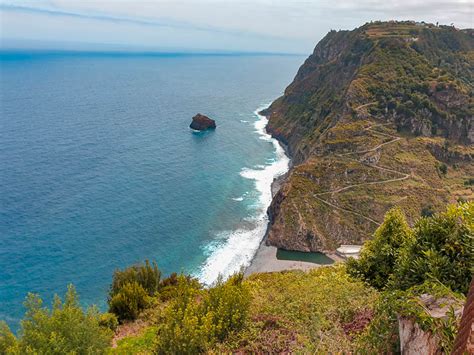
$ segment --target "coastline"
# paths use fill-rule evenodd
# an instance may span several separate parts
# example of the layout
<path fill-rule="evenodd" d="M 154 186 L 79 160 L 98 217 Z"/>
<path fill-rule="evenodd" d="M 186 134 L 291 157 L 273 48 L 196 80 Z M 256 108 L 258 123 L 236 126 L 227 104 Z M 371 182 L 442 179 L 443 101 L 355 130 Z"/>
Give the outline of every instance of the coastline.
<path fill-rule="evenodd" d="M 244 269 L 244 278 L 256 273 L 277 272 L 288 270 L 301 270 L 306 272 L 312 269 L 320 267 L 325 265 L 308 262 L 288 260 L 279 260 L 276 255 L 278 248 L 272 246 L 266 245 L 266 242 L 270 226 L 270 221 L 269 219 L 265 234 L 260 244 L 249 265 Z M 274 179 L 271 185 L 272 198 L 276 195 L 288 177 L 290 170 L 288 172 Z M 325 255 L 337 262 L 342 261 L 342 259 L 334 253 L 325 253 Z M 283 146 L 281 142 L 279 143 Z"/>
<path fill-rule="evenodd" d="M 262 165 L 243 167 L 240 172 L 240 176 L 246 179 L 254 181 L 256 190 L 259 194 L 255 203 L 255 214 L 247 219 L 245 224 L 235 229 L 226 231 L 227 238 L 212 251 L 195 275 L 203 284 L 212 285 L 220 276 L 225 278 L 241 270 L 245 270 L 252 262 L 268 231 L 269 223 L 268 209 L 284 178 L 292 165 L 287 148 L 271 135 L 267 130 L 268 118 L 260 112 L 266 106 L 257 108 L 254 113 L 258 118 L 253 124 L 258 139 L 268 142 L 274 147 L 274 158 Z"/>
<path fill-rule="evenodd" d="M 257 250 L 251 260 L 249 265 L 244 270 L 244 277 L 247 277 L 254 273 L 275 272 L 290 270 L 297 270 L 308 271 L 314 268 L 320 267 L 324 265 L 309 262 L 290 260 L 281 260 L 277 259 L 277 247 L 266 245 L 266 241 L 268 236 L 271 221 L 268 219 L 266 230 Z M 286 181 L 290 173 L 293 166 L 293 161 L 289 150 L 285 143 L 276 137 L 271 138 L 275 139 L 283 150 L 289 160 L 288 169 L 285 173 L 273 179 L 270 187 L 272 200 Z M 342 261 L 342 259 L 334 253 L 325 253 L 325 255 L 337 262 Z M 259 114 L 268 118 L 262 111 Z M 266 129 L 268 127 L 265 127 L 265 131 L 270 134 Z"/>
<path fill-rule="evenodd" d="M 225 278 L 242 269 L 246 277 L 254 273 L 279 271 L 297 269 L 306 271 L 322 265 L 309 262 L 277 259 L 277 248 L 266 244 L 271 223 L 268 211 L 274 198 L 287 179 L 293 166 L 290 150 L 286 145 L 284 141 L 272 135 L 268 129 L 268 119 L 260 107 L 253 112 L 260 118 L 254 124 L 255 132 L 259 134 L 259 138 L 272 143 L 276 150 L 276 159 L 271 165 L 266 165 L 264 169 L 249 167 L 244 167 L 240 173 L 242 177 L 255 181 L 257 189 L 260 193 L 260 202 L 263 208 L 252 218 L 253 227 L 245 227 L 230 231 L 229 236 L 223 244 L 211 253 L 196 275 L 200 281 L 207 285 L 211 285 L 221 276 Z M 331 254 L 325 254 L 336 261 L 339 260 Z"/>

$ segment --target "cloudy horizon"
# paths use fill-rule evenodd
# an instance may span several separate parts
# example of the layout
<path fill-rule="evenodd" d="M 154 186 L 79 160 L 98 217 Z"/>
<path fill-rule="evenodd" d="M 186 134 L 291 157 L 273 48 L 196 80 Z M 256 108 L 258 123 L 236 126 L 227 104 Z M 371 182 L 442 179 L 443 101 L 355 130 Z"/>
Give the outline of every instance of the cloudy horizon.
<path fill-rule="evenodd" d="M 54 47 L 58 49 L 134 49 L 176 51 L 200 51 L 310 53 L 316 44 L 329 30 L 352 29 L 370 21 L 381 20 L 408 20 L 423 21 L 448 25 L 452 24 L 460 28 L 473 27 L 473 2 L 464 0 L 442 1 L 399 0 L 388 3 L 376 0 L 366 0 L 355 2 L 345 0 L 336 2 L 324 1 L 303 1 L 259 0 L 253 1 L 221 0 L 141 1 L 119 0 L 86 1 L 66 0 L 0 0 L 1 29 L 0 33 L 1 47 L 39 48 Z"/>

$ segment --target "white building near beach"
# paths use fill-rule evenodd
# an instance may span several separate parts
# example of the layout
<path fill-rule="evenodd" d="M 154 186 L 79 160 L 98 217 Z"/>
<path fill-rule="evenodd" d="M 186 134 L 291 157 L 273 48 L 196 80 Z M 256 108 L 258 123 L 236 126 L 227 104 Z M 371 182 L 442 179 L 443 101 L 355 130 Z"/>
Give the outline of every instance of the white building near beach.
<path fill-rule="evenodd" d="M 340 247 L 336 249 L 336 254 L 342 258 L 347 259 L 350 257 L 357 259 L 359 258 L 360 250 L 361 252 L 362 245 L 341 245 Z"/>

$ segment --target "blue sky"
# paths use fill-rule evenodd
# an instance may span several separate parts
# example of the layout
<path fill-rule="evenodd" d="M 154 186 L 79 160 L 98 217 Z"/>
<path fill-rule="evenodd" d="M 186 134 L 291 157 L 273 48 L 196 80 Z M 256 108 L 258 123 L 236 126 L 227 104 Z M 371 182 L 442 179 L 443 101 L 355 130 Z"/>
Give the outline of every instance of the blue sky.
<path fill-rule="evenodd" d="M 67 49 L 116 49 L 182 51 L 245 51 L 303 53 L 310 53 L 317 42 L 331 29 L 352 29 L 370 20 L 409 19 L 446 24 L 454 23 L 458 28 L 473 27 L 473 0 L 396 0 L 388 1 L 370 0 L 350 1 L 322 0 L 318 1 L 268 0 L 239 1 L 235 0 L 99 0 L 0 0 L 1 31 L 0 36 L 2 48 L 23 47 Z"/>

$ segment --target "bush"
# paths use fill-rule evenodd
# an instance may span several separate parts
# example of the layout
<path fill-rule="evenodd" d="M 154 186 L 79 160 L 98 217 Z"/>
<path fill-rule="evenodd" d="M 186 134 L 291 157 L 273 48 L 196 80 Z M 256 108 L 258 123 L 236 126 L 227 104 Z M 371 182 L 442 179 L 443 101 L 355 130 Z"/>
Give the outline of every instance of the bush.
<path fill-rule="evenodd" d="M 394 276 L 393 287 L 405 289 L 418 284 L 422 284 L 426 280 L 436 280 L 447 286 L 453 291 L 467 293 L 472 275 L 474 220 L 474 203 L 470 202 L 448 207 L 447 211 L 428 218 L 421 218 L 414 227 L 414 240 L 405 246 Z"/>
<path fill-rule="evenodd" d="M 144 264 L 134 265 L 123 270 L 116 270 L 113 276 L 113 280 L 110 288 L 108 300 L 109 306 L 109 311 L 117 316 L 120 321 L 127 320 L 133 320 L 148 306 L 148 297 L 156 295 L 160 288 L 160 283 L 161 273 L 154 261 L 151 265 L 147 259 Z"/>
<path fill-rule="evenodd" d="M 429 206 L 424 206 L 421 211 L 421 216 L 424 217 L 430 217 L 434 215 L 435 213 L 435 211 L 432 205 L 427 205 Z"/>
<path fill-rule="evenodd" d="M 118 319 L 116 315 L 112 313 L 105 313 L 100 316 L 99 325 L 106 328 L 110 329 L 113 331 L 117 330 L 118 324 Z"/>
<path fill-rule="evenodd" d="M 211 290 L 203 290 L 197 289 L 184 280 L 179 280 L 177 287 L 178 295 L 164 311 L 163 320 L 158 329 L 158 334 L 156 344 L 156 351 L 161 354 L 170 353 L 201 353 L 219 341 L 223 341 L 231 332 L 241 329 L 246 319 L 250 302 L 250 297 L 247 289 L 242 284 L 243 274 L 237 274 L 225 282 L 219 281 Z M 185 277 L 179 276 L 178 280 Z"/>
<path fill-rule="evenodd" d="M 175 272 L 171 274 L 166 278 L 162 280 L 160 285 L 161 287 L 176 286 L 178 283 L 178 276 Z"/>
<path fill-rule="evenodd" d="M 178 285 L 181 285 L 181 287 L 186 287 L 198 290 L 202 288 L 202 287 L 198 280 L 188 275 L 182 275 L 178 276 L 176 273 L 172 273 L 168 278 L 163 279 L 160 284 L 160 288 L 159 299 L 164 302 L 171 300 L 177 297 L 181 297 Z"/>
<path fill-rule="evenodd" d="M 123 270 L 116 270 L 113 276 L 113 281 L 109 293 L 109 298 L 111 298 L 120 291 L 123 286 L 134 282 L 138 283 L 146 292 L 150 297 L 159 290 L 161 273 L 154 261 L 151 265 L 147 259 L 144 265 L 140 264 L 129 267 Z"/>
<path fill-rule="evenodd" d="M 399 210 L 392 210 L 388 212 L 382 225 L 377 229 L 372 240 L 368 241 L 362 250 L 359 261 L 352 259 L 348 261 L 348 271 L 352 276 L 360 278 L 378 289 L 388 288 L 405 290 L 413 286 L 422 284 L 426 281 L 435 280 L 448 287 L 453 291 L 467 293 L 472 275 L 474 221 L 474 203 L 470 202 L 448 207 L 446 212 L 419 219 L 411 231 Z"/>
<path fill-rule="evenodd" d="M 120 321 L 127 320 L 135 320 L 139 315 L 147 306 L 149 302 L 147 293 L 142 286 L 135 281 L 124 284 L 118 291 L 109 301 L 109 311 L 117 316 Z"/>
<path fill-rule="evenodd" d="M 400 343 L 398 335 L 398 316 L 412 318 L 423 330 L 432 334 L 439 339 L 438 348 L 445 354 L 450 354 L 459 325 L 459 318 L 453 310 L 461 308 L 465 301 L 465 297 L 454 292 L 437 282 L 428 282 L 415 286 L 405 291 L 397 290 L 389 290 L 382 292 L 375 305 L 375 316 L 357 341 L 358 353 L 367 354 L 400 353 Z M 429 295 L 442 306 L 449 309 L 444 317 L 432 317 L 421 299 L 423 295 Z"/>
<path fill-rule="evenodd" d="M 374 317 L 366 328 L 360 335 L 356 342 L 357 353 L 364 354 L 401 354 L 400 347 L 397 313 L 398 309 L 397 304 L 402 292 L 398 291 L 386 290 L 388 291 L 381 292 L 379 297 L 374 304 Z"/>
<path fill-rule="evenodd" d="M 440 172 L 444 175 L 446 175 L 448 170 L 448 168 L 446 164 L 444 163 L 442 163 L 438 165 L 438 168 Z"/>
<path fill-rule="evenodd" d="M 214 287 L 209 290 L 205 305 L 205 313 L 212 318 L 212 327 L 210 330 L 215 338 L 219 341 L 223 341 L 230 332 L 241 329 L 246 319 L 248 308 L 250 303 L 249 294 L 246 288 L 242 285 L 243 277 L 243 273 L 239 273 L 229 278 L 225 283 L 220 280 Z"/>
<path fill-rule="evenodd" d="M 13 334 L 10 330 L 8 326 L 4 321 L 0 321 L 0 354 L 15 354 L 19 353 L 18 343 L 17 340 Z"/>
<path fill-rule="evenodd" d="M 359 281 L 355 281 L 347 275 L 343 263 L 333 266 L 319 267 L 306 272 L 298 270 L 282 272 L 254 274 L 245 279 L 244 283 L 251 293 L 251 303 L 249 318 L 242 329 L 227 336 L 226 340 L 213 346 L 213 354 L 232 354 L 236 353 L 247 354 L 340 354 L 353 353 L 353 340 L 364 327 L 365 322 L 361 317 L 370 322 L 373 306 L 378 297 L 378 292 Z"/>
<path fill-rule="evenodd" d="M 466 186 L 470 186 L 474 185 L 474 178 L 470 178 L 466 180 L 465 179 L 464 184 Z"/>
<path fill-rule="evenodd" d="M 95 307 L 89 307 L 85 313 L 80 307 L 74 287 L 70 285 L 66 294 L 64 302 L 56 295 L 51 310 L 44 307 L 42 299 L 37 295 L 29 294 L 25 302 L 26 312 L 25 316 L 21 323 L 18 340 L 16 340 L 4 323 L 0 326 L 0 353 L 23 354 L 27 353 L 42 354 L 78 354 L 105 353 L 111 341 L 112 333 L 109 329 L 104 328 L 99 325 L 100 315 Z"/>
<path fill-rule="evenodd" d="M 372 240 L 367 241 L 361 252 L 359 260 L 350 259 L 347 264 L 348 273 L 353 276 L 363 279 L 372 286 L 378 289 L 384 289 L 388 280 L 392 275 L 402 246 L 413 238 L 412 233 L 401 210 L 396 208 L 389 211 L 385 216 L 384 221 L 380 227 L 376 230 Z"/>

